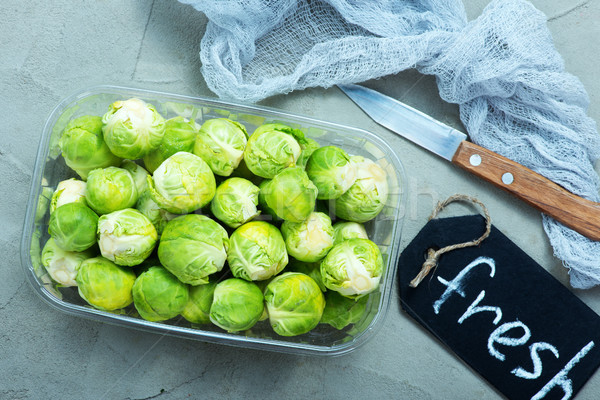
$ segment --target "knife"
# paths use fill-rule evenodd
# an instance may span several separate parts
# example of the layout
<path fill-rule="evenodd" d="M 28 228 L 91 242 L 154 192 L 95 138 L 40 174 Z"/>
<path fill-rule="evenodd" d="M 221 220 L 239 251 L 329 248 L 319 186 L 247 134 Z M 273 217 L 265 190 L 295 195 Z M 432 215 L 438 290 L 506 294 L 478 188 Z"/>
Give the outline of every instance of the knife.
<path fill-rule="evenodd" d="M 509 159 L 468 141 L 466 135 L 399 101 L 376 91 L 359 85 L 339 83 L 338 87 L 370 117 L 379 124 L 399 135 L 450 161 L 454 164 L 495 185 L 511 193 L 530 205 L 572 229 L 594 241 L 600 241 L 600 204 L 577 196 L 547 178 Z"/>

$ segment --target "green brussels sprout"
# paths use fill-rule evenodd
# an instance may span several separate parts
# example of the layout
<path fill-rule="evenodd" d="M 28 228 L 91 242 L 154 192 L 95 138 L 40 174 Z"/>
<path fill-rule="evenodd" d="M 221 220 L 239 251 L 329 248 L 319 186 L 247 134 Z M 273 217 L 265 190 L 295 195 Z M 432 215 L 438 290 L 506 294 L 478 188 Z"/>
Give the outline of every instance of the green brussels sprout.
<path fill-rule="evenodd" d="M 72 169 L 84 180 L 86 180 L 89 172 L 97 168 L 102 168 L 119 165 L 122 159 L 115 155 L 111 152 L 104 139 L 102 132 L 102 118 L 98 116 L 83 116 L 69 121 L 59 140 L 59 145 L 66 164 Z"/>
<path fill-rule="evenodd" d="M 53 192 L 50 203 L 50 213 L 54 212 L 55 209 L 62 205 L 74 202 L 79 202 L 85 205 L 88 205 L 85 198 L 86 188 L 86 182 L 74 178 L 70 178 L 59 182 L 55 191 Z"/>
<path fill-rule="evenodd" d="M 175 153 L 182 151 L 191 153 L 193 150 L 196 136 L 199 129 L 199 125 L 194 120 L 190 120 L 181 116 L 177 116 L 166 121 L 164 135 L 160 146 L 143 157 L 144 164 L 147 170 L 152 173 L 159 167 L 162 162 Z"/>
<path fill-rule="evenodd" d="M 365 228 L 363 224 L 355 222 L 347 221 L 339 221 L 333 224 L 334 234 L 334 245 L 335 245 L 345 240 L 355 238 L 359 238 L 368 239 L 368 235 Z"/>
<path fill-rule="evenodd" d="M 210 280 L 205 284 L 189 287 L 189 299 L 181 314 L 186 320 L 193 324 L 206 324 L 210 323 L 210 309 L 213 301 L 214 293 L 218 281 Z"/>
<path fill-rule="evenodd" d="M 294 135 L 299 135 L 303 136 L 302 132 L 297 133 L 292 128 L 282 124 L 266 124 L 258 127 L 250 137 L 244 151 L 243 157 L 247 167 L 254 174 L 264 178 L 271 179 L 285 168 L 295 164 L 301 153 L 301 147 Z"/>
<path fill-rule="evenodd" d="M 231 235 L 230 240 L 230 245 L 227 257 L 228 263 L 233 275 L 237 278 L 241 278 L 249 281 L 262 280 L 266 280 L 279 273 L 287 264 L 289 260 L 284 241 L 279 229 L 272 225 L 264 221 L 251 221 L 236 229 Z"/>
<path fill-rule="evenodd" d="M 149 190 L 147 189 L 142 192 L 137 201 L 135 207 L 138 210 L 150 220 L 156 229 L 158 235 L 160 236 L 168 222 L 179 215 L 171 213 L 159 207 L 157 203 L 153 200 Z"/>
<path fill-rule="evenodd" d="M 288 254 L 298 260 L 306 262 L 315 262 L 323 258 L 333 246 L 333 238 L 334 232 L 331 221 L 328 215 L 320 212 L 312 212 L 304 222 L 298 222 L 284 221 L 281 227 L 281 232 L 285 241 Z"/>
<path fill-rule="evenodd" d="M 328 324 L 336 329 L 340 330 L 347 326 L 358 322 L 365 312 L 369 296 L 363 296 L 356 300 L 343 296 L 339 292 L 333 291 L 327 291 L 325 294 L 325 307 L 320 323 Z"/>
<path fill-rule="evenodd" d="M 260 317 L 258 321 L 263 321 L 268 320 L 268 312 L 266 308 L 266 306 L 262 306 L 264 307 L 263 312 Z"/>
<path fill-rule="evenodd" d="M 224 181 L 217 187 L 215 195 L 211 202 L 211 211 L 215 217 L 231 228 L 236 228 L 247 222 L 260 214 L 258 207 L 258 200 L 259 188 L 246 179 L 234 177 Z"/>
<path fill-rule="evenodd" d="M 335 200 L 335 205 L 334 212 L 340 218 L 350 221 L 362 223 L 375 218 L 381 211 L 385 205 L 388 196 L 389 190 L 385 171 L 377 164 L 371 160 L 360 156 L 354 156 L 350 159 L 356 167 L 357 174 L 355 183 L 341 196 Z"/>
<path fill-rule="evenodd" d="M 65 251 L 57 245 L 51 236 L 43 247 L 41 255 L 41 262 L 52 279 L 61 285 L 66 287 L 77 286 L 75 279 L 80 265 L 84 260 L 95 256 L 94 252 L 90 250 L 79 252 Z"/>
<path fill-rule="evenodd" d="M 261 317 L 264 311 L 263 294 L 256 284 L 241 279 L 233 278 L 229 278 L 218 283 L 215 288 L 213 295 L 213 301 L 210 308 L 209 318 L 212 323 L 229 332 L 235 332 L 250 329 Z"/>
<path fill-rule="evenodd" d="M 163 209 L 176 214 L 185 214 L 196 210 L 208 204 L 214 196 L 216 189 L 216 182 L 213 172 L 202 158 L 187 152 L 178 152 L 171 156 L 160 165 L 148 179 L 148 185 L 152 199 Z"/>
<path fill-rule="evenodd" d="M 192 285 L 206 284 L 211 274 L 221 271 L 227 259 L 227 251 L 229 247 L 229 240 L 227 232 L 220 224 L 206 216 L 197 214 L 188 214 L 176 218 L 168 222 L 163 231 L 158 247 L 158 256 L 161 264 L 183 282 Z"/>
<path fill-rule="evenodd" d="M 86 189 L 86 200 L 89 206 L 99 214 L 105 214 L 122 209 L 133 207 L 137 201 L 138 197 L 138 193 L 133 176 L 127 170 L 117 167 L 109 167 L 101 169 L 95 169 L 89 173 Z"/>
<path fill-rule="evenodd" d="M 311 277 L 318 285 L 322 292 L 326 292 L 328 290 L 323 283 L 320 270 L 320 262 L 304 262 L 290 257 L 290 261 L 286 269 L 286 271 L 302 273 Z"/>
<path fill-rule="evenodd" d="M 48 185 L 43 177 L 42 185 L 42 189 L 40 195 L 39 194 L 34 219 L 34 223 L 37 225 L 42 223 L 48 212 L 51 208 L 51 200 L 54 193 L 53 189 L 44 185 Z"/>
<path fill-rule="evenodd" d="M 258 185 L 259 189 L 258 200 L 259 208 L 261 209 L 262 215 L 261 220 L 265 220 L 275 222 L 283 222 L 283 220 L 276 214 L 274 210 L 269 207 L 266 200 L 266 196 L 267 192 L 266 192 L 265 188 L 271 180 L 264 180 Z"/>
<path fill-rule="evenodd" d="M 120 157 L 133 160 L 141 158 L 152 151 L 159 147 L 164 136 L 165 124 L 165 119 L 159 114 L 154 106 L 136 98 L 113 102 L 102 118 L 102 129 L 105 141 L 112 153 Z"/>
<path fill-rule="evenodd" d="M 309 177 L 318 189 L 318 199 L 323 200 L 334 199 L 339 197 L 351 187 L 355 181 L 356 177 L 355 165 L 350 162 L 350 157 L 345 151 L 338 147 L 334 146 L 326 146 L 317 149 L 313 152 L 306 165 L 306 171 Z"/>
<path fill-rule="evenodd" d="M 118 265 L 125 266 L 132 266 L 137 265 L 144 261 L 153 251 L 157 242 L 158 237 L 156 229 L 150 220 L 138 210 L 129 208 L 103 215 L 99 218 L 97 231 L 98 243 L 102 256 Z"/>
<path fill-rule="evenodd" d="M 162 105 L 164 110 L 166 114 L 172 114 L 184 117 L 193 120 L 202 117 L 203 107 L 196 105 L 182 102 L 178 101 L 165 101 Z"/>
<path fill-rule="evenodd" d="M 337 291 L 344 296 L 354 298 L 358 298 L 372 292 L 377 289 L 381 278 L 383 267 L 383 259 L 380 250 L 376 244 L 368 239 L 357 238 L 346 240 L 334 246 L 322 261 L 320 266 L 323 283 L 328 289 Z"/>
<path fill-rule="evenodd" d="M 294 336 L 306 333 L 316 327 L 321 319 L 325 305 L 324 295 L 316 282 L 307 275 L 295 272 L 287 272 L 274 278 L 267 286 L 264 293 L 265 302 L 271 326 L 278 335 L 285 336 Z"/>
<path fill-rule="evenodd" d="M 175 317 L 182 312 L 188 301 L 189 295 L 188 286 L 180 281 L 171 273 L 161 266 L 152 266 L 138 276 L 133 285 L 132 290 L 132 294 L 135 308 L 143 319 L 154 322 L 167 320 Z"/>
<path fill-rule="evenodd" d="M 98 215 L 91 209 L 83 204 L 77 202 L 75 203 L 68 203 L 57 208 L 50 216 L 48 230 L 49 234 L 53 237 L 57 245 L 64 250 L 69 251 L 76 251 L 80 252 L 85 250 L 96 244 L 96 233 L 98 222 Z"/>
<path fill-rule="evenodd" d="M 138 196 L 147 189 L 147 178 L 149 175 L 148 171 L 134 161 L 126 159 L 121 162 L 120 167 L 128 171 L 132 175 L 137 190 Z"/>
<path fill-rule="evenodd" d="M 230 176 L 240 163 L 243 158 L 244 151 L 248 139 L 248 135 L 244 126 L 238 122 L 225 118 L 210 119 L 203 123 L 196 137 L 193 153 L 199 156 L 207 162 L 214 174 L 222 176 Z"/>
<path fill-rule="evenodd" d="M 318 190 L 301 167 L 289 167 L 280 172 L 272 179 L 266 182 L 260 186 L 261 191 L 260 195 L 269 210 L 283 220 L 294 222 L 301 222 L 307 219 L 315 207 Z"/>
<path fill-rule="evenodd" d="M 301 148 L 301 153 L 297 161 L 296 160 L 296 165 L 305 169 L 309 159 L 316 149 L 320 148 L 319 143 L 311 138 L 307 137 L 303 139 L 305 140 L 300 142 Z"/>
<path fill-rule="evenodd" d="M 95 308 L 107 311 L 114 311 L 128 306 L 133 302 L 132 291 L 136 276 L 132 269 L 125 267 L 119 266 L 103 257 L 94 257 L 82 261 L 77 274 L 76 280 L 79 294 L 84 300 Z"/>
<path fill-rule="evenodd" d="M 42 230 L 40 226 L 36 226 L 33 231 L 31 237 L 29 252 L 32 267 L 37 276 L 38 276 L 43 267 L 42 261 L 41 257 L 42 249 L 40 241 L 42 236 Z M 48 281 L 42 277 L 42 280 L 44 284 Z"/>

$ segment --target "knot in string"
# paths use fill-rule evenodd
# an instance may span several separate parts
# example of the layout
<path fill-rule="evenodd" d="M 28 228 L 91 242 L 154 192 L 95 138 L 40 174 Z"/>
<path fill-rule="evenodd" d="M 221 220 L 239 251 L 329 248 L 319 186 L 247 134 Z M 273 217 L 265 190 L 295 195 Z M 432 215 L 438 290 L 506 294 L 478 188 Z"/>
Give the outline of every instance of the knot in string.
<path fill-rule="evenodd" d="M 451 203 L 459 201 L 467 201 L 478 205 L 482 208 L 486 221 L 486 229 L 482 236 L 474 240 L 462 243 L 450 245 L 437 250 L 432 248 L 428 249 L 426 261 L 424 262 L 420 271 L 414 279 L 410 282 L 409 287 L 416 288 L 429 273 L 433 269 L 437 267 L 440 256 L 447 252 L 457 249 L 474 246 L 478 246 L 482 241 L 488 237 L 491 231 L 491 219 L 487 209 L 484 204 L 477 199 L 466 195 L 456 194 L 451 196 L 443 202 L 439 202 L 428 220 L 429 221 L 436 217 L 442 209 Z"/>

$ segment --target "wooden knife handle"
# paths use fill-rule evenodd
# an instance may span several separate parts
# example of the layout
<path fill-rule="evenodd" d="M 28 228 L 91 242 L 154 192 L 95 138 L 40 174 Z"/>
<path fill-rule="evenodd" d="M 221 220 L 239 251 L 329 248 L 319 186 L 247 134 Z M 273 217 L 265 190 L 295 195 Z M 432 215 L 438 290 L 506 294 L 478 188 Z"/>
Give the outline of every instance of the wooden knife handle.
<path fill-rule="evenodd" d="M 575 195 L 548 179 L 513 161 L 484 148 L 467 141 L 462 141 L 452 160 L 454 164 L 515 195 L 525 202 L 565 225 L 594 241 L 600 241 L 600 204 L 587 200 Z"/>

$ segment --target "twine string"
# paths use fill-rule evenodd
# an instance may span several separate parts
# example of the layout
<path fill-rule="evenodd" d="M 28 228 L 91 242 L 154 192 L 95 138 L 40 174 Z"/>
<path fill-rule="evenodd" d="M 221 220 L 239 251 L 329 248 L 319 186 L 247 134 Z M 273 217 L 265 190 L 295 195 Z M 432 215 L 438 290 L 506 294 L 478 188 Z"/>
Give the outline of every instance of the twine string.
<path fill-rule="evenodd" d="M 470 196 L 460 194 L 456 194 L 441 202 L 439 202 L 428 220 L 429 221 L 436 217 L 439 213 L 443 209 L 451 203 L 459 201 L 466 201 L 480 206 L 484 214 L 486 221 L 486 228 L 484 233 L 477 239 L 462 243 L 450 245 L 437 250 L 430 248 L 427 252 L 427 257 L 420 271 L 414 279 L 410 282 L 409 287 L 416 288 L 429 273 L 433 269 L 437 267 L 440 256 L 445 253 L 458 249 L 474 246 L 477 246 L 488 237 L 491 231 L 491 218 L 486 207 L 482 202 L 475 198 Z"/>

